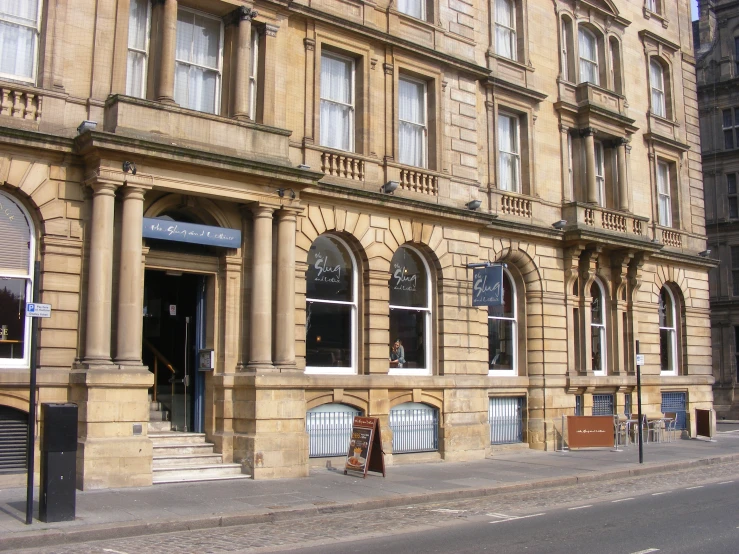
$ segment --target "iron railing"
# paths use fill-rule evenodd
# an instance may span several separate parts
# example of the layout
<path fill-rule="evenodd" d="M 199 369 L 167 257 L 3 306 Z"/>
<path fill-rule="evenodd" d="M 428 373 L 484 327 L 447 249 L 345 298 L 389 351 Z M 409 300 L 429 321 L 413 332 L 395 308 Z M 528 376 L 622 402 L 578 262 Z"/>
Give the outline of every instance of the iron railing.
<path fill-rule="evenodd" d="M 661 413 L 676 413 L 676 422 L 675 429 L 680 430 L 686 429 L 686 392 L 663 392 L 662 396 Z"/>
<path fill-rule="evenodd" d="M 614 415 L 614 399 L 613 394 L 593 394 L 593 403 L 592 414 L 593 416 L 600 415 Z"/>
<path fill-rule="evenodd" d="M 393 434 L 392 445 L 394 454 L 405 453 L 438 451 L 438 431 L 439 423 L 438 410 L 431 408 L 426 409 L 399 409 L 390 411 L 390 427 Z"/>
<path fill-rule="evenodd" d="M 489 407 L 490 440 L 491 444 L 506 444 L 519 443 L 523 442 L 523 397 L 506 397 L 504 398 L 490 398 Z"/>
<path fill-rule="evenodd" d="M 309 436 L 309 457 L 317 457 L 344 456 L 348 451 L 354 417 L 362 414 L 358 411 L 343 411 L 339 412 L 306 412 L 306 430 Z"/>

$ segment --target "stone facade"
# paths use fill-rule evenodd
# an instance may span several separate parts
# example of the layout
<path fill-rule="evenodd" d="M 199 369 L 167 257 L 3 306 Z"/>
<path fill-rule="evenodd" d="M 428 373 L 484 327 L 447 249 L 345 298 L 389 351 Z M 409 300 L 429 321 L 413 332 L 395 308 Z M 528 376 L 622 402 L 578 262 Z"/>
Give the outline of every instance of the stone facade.
<path fill-rule="evenodd" d="M 737 382 L 737 347 L 739 343 L 739 318 L 737 310 L 739 306 L 739 276 L 735 271 L 739 263 L 739 232 L 736 193 L 736 183 L 739 176 L 739 147 L 736 115 L 739 111 L 739 7 L 735 2 L 722 1 L 710 2 L 700 2 L 700 18 L 694 25 L 702 147 L 702 158 L 705 187 L 706 217 L 708 242 L 712 258 L 719 260 L 719 266 L 710 272 L 710 289 L 715 407 L 719 419 L 739 419 L 739 405 L 735 397 Z"/>
<path fill-rule="evenodd" d="M 202 284 L 201 345 L 214 350 L 216 368 L 202 376 L 198 424 L 227 461 L 239 462 L 255 479 L 306 476 L 310 465 L 306 413 L 327 404 L 340 404 L 380 419 L 387 464 L 433 458 L 456 462 L 491 454 L 490 399 L 521 399 L 524 442 L 536 449 L 560 447 L 562 415 L 592 412 L 605 395 L 619 414 L 636 405 L 635 342 L 645 356 L 642 378 L 644 412 L 660 412 L 664 393 L 684 394 L 688 432 L 694 434 L 693 409 L 713 407 L 708 275 L 712 262 L 698 254 L 706 248 L 696 81 L 688 4 L 595 1 L 511 1 L 507 9 L 479 0 L 431 0 L 415 3 L 314 0 L 243 3 L 232 1 L 47 0 L 38 12 L 31 76 L 1 74 L 0 200 L 16 202 L 30 214 L 33 257 L 41 261 L 38 301 L 53 304 L 53 316 L 40 324 L 39 402 L 72 401 L 79 405 L 78 486 L 85 488 L 140 486 L 152 483 L 152 448 L 146 432 L 153 369 L 146 339 L 153 275 L 196 275 Z M 345 339 L 329 352 L 313 328 L 327 298 L 310 297 L 317 244 L 325 238 L 343 255 L 352 283 L 334 331 Z M 406 403 L 425 404 L 438 414 L 438 445 L 431 454 L 393 454 L 392 409 Z M 239 247 L 183 247 L 164 240 L 142 239 L 142 218 L 161 218 L 242 231 Z M 506 263 L 506 317 L 472 306 L 472 263 Z M 0 367 L 0 405 L 28 410 L 28 355 Z M 392 287 L 399 253 L 412 258 L 427 292 L 421 304 L 397 305 Z M 408 325 L 415 325 L 406 366 L 389 362 L 391 344 Z M 204 51 L 184 36 L 194 28 L 201 33 Z"/>

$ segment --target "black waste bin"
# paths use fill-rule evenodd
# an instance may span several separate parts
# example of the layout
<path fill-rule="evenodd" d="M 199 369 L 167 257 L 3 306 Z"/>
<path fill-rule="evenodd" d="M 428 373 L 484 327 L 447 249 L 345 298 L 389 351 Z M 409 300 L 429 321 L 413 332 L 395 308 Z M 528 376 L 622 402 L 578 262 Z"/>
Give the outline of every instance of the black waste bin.
<path fill-rule="evenodd" d="M 39 520 L 46 522 L 71 521 L 75 519 L 76 501 L 76 464 L 78 408 L 76 404 L 66 403 L 67 404 L 41 403 L 43 426 L 43 434 L 41 444 L 41 476 L 39 506 Z"/>

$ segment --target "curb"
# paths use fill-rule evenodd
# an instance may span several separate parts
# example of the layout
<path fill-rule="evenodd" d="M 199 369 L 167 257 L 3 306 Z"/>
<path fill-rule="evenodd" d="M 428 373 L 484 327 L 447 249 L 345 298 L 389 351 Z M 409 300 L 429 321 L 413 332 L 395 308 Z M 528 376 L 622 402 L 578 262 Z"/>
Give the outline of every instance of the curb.
<path fill-rule="evenodd" d="M 108 539 L 117 539 L 156 534 L 218 528 L 260 523 L 271 523 L 334 513 L 356 512 L 434 502 L 475 498 L 500 495 L 515 491 L 543 489 L 610 479 L 626 478 L 702 466 L 722 464 L 739 460 L 739 454 L 729 454 L 715 457 L 651 465 L 629 469 L 593 474 L 576 475 L 474 489 L 460 489 L 420 494 L 409 494 L 388 498 L 380 498 L 354 503 L 339 503 L 326 506 L 306 506 L 273 511 L 253 511 L 216 516 L 203 516 L 146 522 L 121 522 L 84 526 L 77 528 L 20 532 L 8 537 L 0 537 L 0 551 L 13 551 L 18 549 L 69 544 Z"/>

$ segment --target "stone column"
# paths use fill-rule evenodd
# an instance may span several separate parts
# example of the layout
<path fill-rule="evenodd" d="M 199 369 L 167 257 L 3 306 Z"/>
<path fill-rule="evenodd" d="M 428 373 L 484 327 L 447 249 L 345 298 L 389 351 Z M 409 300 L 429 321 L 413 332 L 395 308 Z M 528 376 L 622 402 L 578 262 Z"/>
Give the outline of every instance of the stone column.
<path fill-rule="evenodd" d="M 159 85 L 157 93 L 157 100 L 168 103 L 174 103 L 175 54 L 176 52 L 176 36 L 177 24 L 178 0 L 164 0 L 162 15 L 162 27 L 160 73 Z"/>
<path fill-rule="evenodd" d="M 585 144 L 586 168 L 586 201 L 589 203 L 598 204 L 598 198 L 596 176 L 595 155 L 594 136 L 595 132 L 593 128 L 586 128 L 581 130 L 581 135 L 583 136 Z"/>
<path fill-rule="evenodd" d="M 252 370 L 269 369 L 273 367 L 272 362 L 272 222 L 274 207 L 258 205 L 252 209 L 254 215 L 253 219 L 254 235 L 251 292 L 252 290 L 250 326 L 250 360 L 247 367 Z"/>
<path fill-rule="evenodd" d="M 275 366 L 286 369 L 295 369 L 295 266 L 296 224 L 297 216 L 296 211 L 284 208 L 278 212 L 277 263 L 275 322 Z"/>
<path fill-rule="evenodd" d="M 141 366 L 143 296 L 142 285 L 142 231 L 144 188 L 128 185 L 123 188 L 123 197 L 118 304 L 117 323 L 117 345 L 115 362 L 121 365 Z"/>
<path fill-rule="evenodd" d="M 237 119 L 249 119 L 250 113 L 250 93 L 249 79 L 251 64 L 251 48 L 252 20 L 258 15 L 257 11 L 245 6 L 240 6 L 234 13 L 234 18 L 238 25 L 238 35 L 236 51 L 234 86 L 234 95 L 233 116 Z"/>
<path fill-rule="evenodd" d="M 619 209 L 626 211 L 629 209 L 628 192 L 628 179 L 626 165 L 626 146 L 628 142 L 625 138 L 623 138 L 616 141 L 617 162 L 618 182 L 619 204 Z"/>
<path fill-rule="evenodd" d="M 96 177 L 90 184 L 93 189 L 92 219 L 88 231 L 90 238 L 90 248 L 88 272 L 87 297 L 86 337 L 84 362 L 91 365 L 104 364 L 111 364 L 111 307 L 112 285 L 115 193 L 119 184 Z"/>

